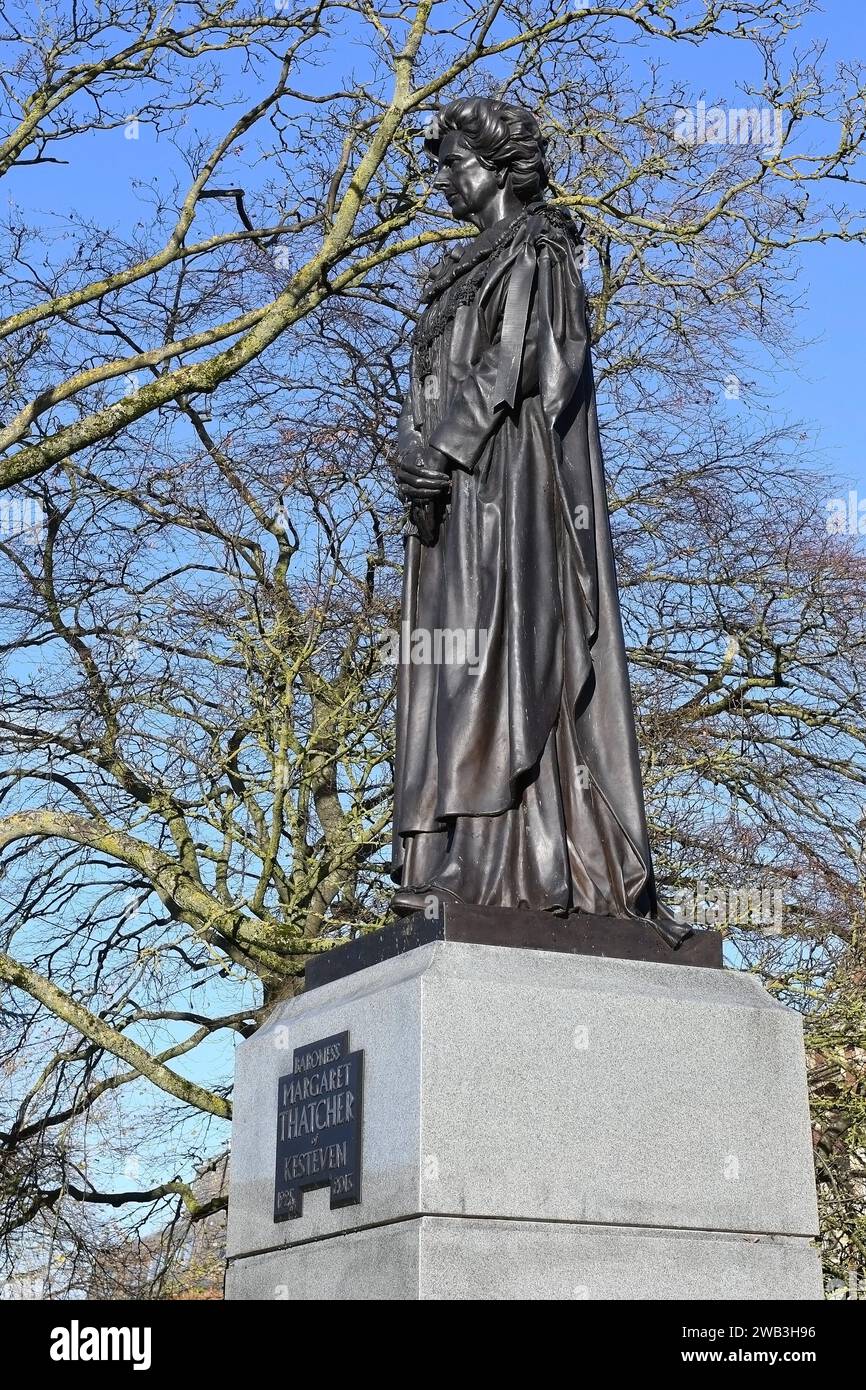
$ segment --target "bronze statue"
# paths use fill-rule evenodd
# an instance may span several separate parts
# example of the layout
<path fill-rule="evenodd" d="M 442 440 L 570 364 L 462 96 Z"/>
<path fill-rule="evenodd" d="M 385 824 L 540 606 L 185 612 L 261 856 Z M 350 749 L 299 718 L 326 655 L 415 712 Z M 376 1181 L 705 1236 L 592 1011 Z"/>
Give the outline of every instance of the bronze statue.
<path fill-rule="evenodd" d="M 474 223 L 480 234 L 437 264 L 430 278 L 413 341 L 411 379 L 399 426 L 397 480 L 409 510 L 403 601 L 403 627 L 453 642 L 461 635 L 474 660 L 437 659 L 434 639 L 424 661 L 403 660 L 399 669 L 393 876 L 400 885 L 393 907 L 403 914 L 423 907 L 428 895 L 484 906 L 650 919 L 672 947 L 691 933 L 658 906 L 651 864 L 599 439 L 584 292 L 579 266 L 580 235 L 572 217 L 546 200 L 545 141 L 531 112 L 497 100 L 474 98 L 449 103 L 425 143 L 439 163 L 435 181 L 457 219 Z"/>

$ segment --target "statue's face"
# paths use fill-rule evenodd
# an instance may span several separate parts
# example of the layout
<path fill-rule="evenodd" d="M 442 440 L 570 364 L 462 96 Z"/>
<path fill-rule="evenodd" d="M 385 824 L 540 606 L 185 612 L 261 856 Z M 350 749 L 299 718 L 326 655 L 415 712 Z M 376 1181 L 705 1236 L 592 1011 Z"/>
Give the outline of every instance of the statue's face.
<path fill-rule="evenodd" d="M 460 132 L 448 132 L 443 136 L 439 149 L 438 168 L 432 186 L 445 196 L 454 215 L 461 220 L 479 222 L 481 213 L 500 189 L 498 174 L 480 163 L 468 142 Z"/>

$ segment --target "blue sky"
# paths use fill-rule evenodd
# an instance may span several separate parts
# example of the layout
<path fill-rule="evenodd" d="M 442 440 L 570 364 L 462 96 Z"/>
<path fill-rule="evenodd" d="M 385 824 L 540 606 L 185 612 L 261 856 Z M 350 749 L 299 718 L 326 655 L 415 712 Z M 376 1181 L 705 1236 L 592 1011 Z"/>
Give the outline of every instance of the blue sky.
<path fill-rule="evenodd" d="M 797 335 L 815 342 L 807 349 L 797 353 L 787 370 L 780 372 L 772 383 L 776 410 L 782 417 L 803 421 L 816 443 L 818 465 L 866 490 L 866 392 L 863 380 L 863 327 L 866 315 L 866 246 L 833 242 L 826 245 L 806 246 L 796 253 L 797 279 L 793 288 L 804 299 L 794 321 Z M 670 69 L 687 83 L 696 98 L 702 94 L 723 106 L 748 105 L 740 99 L 739 85 L 761 79 L 756 55 L 743 43 L 713 43 L 694 49 L 671 45 L 662 54 Z M 826 43 L 825 66 L 866 56 L 866 10 L 862 0 L 827 0 L 822 10 L 806 18 L 793 43 L 799 52 L 813 42 Z M 851 204 L 864 208 L 863 190 L 851 189 Z M 844 203 L 847 190 L 838 186 L 833 202 Z"/>
<path fill-rule="evenodd" d="M 864 247 L 833 243 L 808 247 L 797 253 L 799 273 L 796 289 L 804 298 L 795 323 L 799 334 L 817 342 L 773 378 L 777 411 L 784 417 L 802 420 L 814 433 L 822 465 L 866 489 L 863 440 L 866 435 L 866 395 L 862 380 L 862 327 L 866 313 L 866 277 L 863 272 Z M 136 140 L 126 140 L 122 130 L 76 140 L 70 164 L 18 169 L 9 178 L 9 191 L 29 217 L 50 223 L 56 214 L 72 208 L 122 232 L 146 212 L 140 187 L 165 175 L 167 167 L 178 167 L 177 155 L 166 137 L 159 139 L 143 124 Z M 740 84 L 760 78 L 757 56 L 747 44 L 731 41 L 713 41 L 697 47 L 656 43 L 624 50 L 622 56 L 640 84 L 642 65 L 649 56 L 664 62 L 671 75 L 680 77 L 695 96 L 726 106 L 743 105 Z M 793 42 L 800 51 L 811 41 L 826 42 L 825 65 L 851 59 L 863 51 L 863 0 L 834 0 L 804 21 Z M 193 116 L 196 131 L 224 129 L 225 118 L 202 107 Z M 327 83 L 331 75 L 328 65 L 310 75 L 309 87 Z M 247 167 L 241 180 L 247 188 L 255 186 L 256 175 Z M 863 207 L 862 190 L 851 190 L 851 195 Z M 351 54 L 352 69 L 358 71 L 358 50 Z M 847 191 L 840 187 L 836 197 L 842 202 Z"/>

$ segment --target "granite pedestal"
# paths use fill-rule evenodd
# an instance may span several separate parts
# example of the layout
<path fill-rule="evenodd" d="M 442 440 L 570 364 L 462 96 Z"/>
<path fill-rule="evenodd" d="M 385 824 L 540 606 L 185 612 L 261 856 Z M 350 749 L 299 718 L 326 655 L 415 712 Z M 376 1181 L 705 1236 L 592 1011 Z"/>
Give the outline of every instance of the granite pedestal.
<path fill-rule="evenodd" d="M 227 1299 L 798 1299 L 821 1298 L 816 1202 L 800 1017 L 772 1000 L 753 977 L 733 971 L 437 940 L 324 984 L 275 1009 L 264 1027 L 238 1048 L 231 1163 Z M 351 1050 L 363 1050 L 362 1201 L 332 1209 L 327 1188 L 304 1192 L 302 1216 L 275 1223 L 274 1196 L 278 1079 L 292 1070 L 293 1049 L 348 1031 Z"/>

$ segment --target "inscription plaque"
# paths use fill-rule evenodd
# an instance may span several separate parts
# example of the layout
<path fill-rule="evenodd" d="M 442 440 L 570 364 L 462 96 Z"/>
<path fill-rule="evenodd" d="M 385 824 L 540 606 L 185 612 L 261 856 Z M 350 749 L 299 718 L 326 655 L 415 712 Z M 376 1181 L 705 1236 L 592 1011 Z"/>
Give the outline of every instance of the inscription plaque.
<path fill-rule="evenodd" d="M 329 1186 L 331 1209 L 361 1202 L 361 1132 L 363 1051 L 350 1052 L 348 1031 L 293 1050 L 293 1071 L 278 1080 L 278 1099 L 274 1222 L 301 1217 L 304 1190 Z"/>

